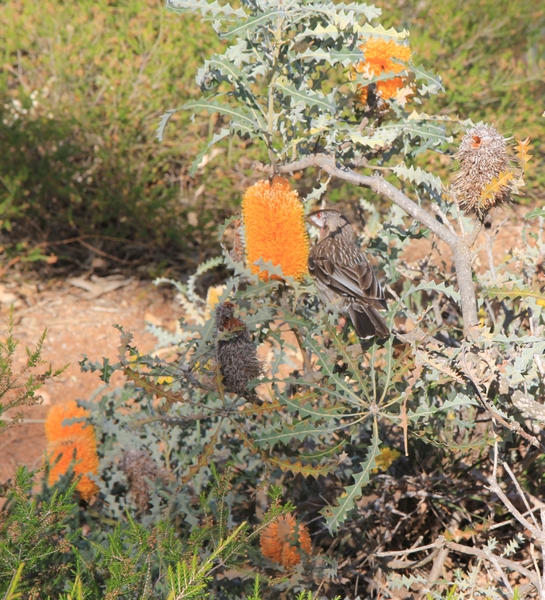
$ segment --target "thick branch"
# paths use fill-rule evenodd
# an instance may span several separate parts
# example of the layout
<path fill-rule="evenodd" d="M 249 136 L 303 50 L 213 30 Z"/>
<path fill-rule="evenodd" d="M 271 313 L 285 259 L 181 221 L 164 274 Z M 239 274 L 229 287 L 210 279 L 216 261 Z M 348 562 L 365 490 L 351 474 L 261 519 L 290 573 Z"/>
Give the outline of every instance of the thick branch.
<path fill-rule="evenodd" d="M 399 206 L 410 216 L 429 229 L 443 241 L 448 244 L 453 254 L 454 262 L 461 299 L 461 306 L 464 324 L 464 332 L 467 337 L 472 327 L 478 324 L 477 308 L 471 261 L 471 255 L 469 247 L 464 240 L 449 229 L 428 212 L 409 198 L 402 192 L 379 175 L 367 176 L 359 174 L 347 167 L 340 165 L 330 156 L 323 154 L 316 154 L 278 167 L 279 173 L 291 173 L 311 167 L 318 167 L 330 175 L 359 186 L 366 187 L 387 198 Z M 260 170 L 268 170 L 262 164 Z"/>

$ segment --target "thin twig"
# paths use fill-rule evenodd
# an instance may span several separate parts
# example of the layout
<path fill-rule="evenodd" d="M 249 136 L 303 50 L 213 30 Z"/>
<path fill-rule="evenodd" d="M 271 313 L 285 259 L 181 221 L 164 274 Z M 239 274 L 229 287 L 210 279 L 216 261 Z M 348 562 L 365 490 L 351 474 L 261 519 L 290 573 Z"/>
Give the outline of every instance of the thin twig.
<path fill-rule="evenodd" d="M 519 573 L 528 578 L 537 589 L 539 589 L 539 579 L 536 574 L 518 563 L 483 550 L 467 546 L 454 542 L 447 541 L 443 536 L 440 536 L 434 543 L 423 546 L 402 551 L 377 553 L 375 556 L 381 557 L 390 556 L 399 556 L 422 551 L 438 548 L 440 549 L 447 548 L 452 551 L 477 557 L 488 562 L 497 563 L 497 565 Z"/>
<path fill-rule="evenodd" d="M 473 376 L 467 364 L 465 355 L 467 348 L 464 348 L 461 353 L 461 363 L 465 373 L 476 391 L 480 401 L 493 418 L 503 425 L 506 428 L 520 435 L 535 447 L 542 448 L 542 446 L 536 437 L 531 435 L 524 430 L 518 422 L 509 422 L 500 415 L 490 404 L 483 394 L 482 394 L 478 383 Z"/>
<path fill-rule="evenodd" d="M 431 210 L 442 219 L 444 225 L 455 235 L 457 235 L 457 234 L 454 228 L 447 217 L 441 209 L 436 203 L 431 206 Z"/>

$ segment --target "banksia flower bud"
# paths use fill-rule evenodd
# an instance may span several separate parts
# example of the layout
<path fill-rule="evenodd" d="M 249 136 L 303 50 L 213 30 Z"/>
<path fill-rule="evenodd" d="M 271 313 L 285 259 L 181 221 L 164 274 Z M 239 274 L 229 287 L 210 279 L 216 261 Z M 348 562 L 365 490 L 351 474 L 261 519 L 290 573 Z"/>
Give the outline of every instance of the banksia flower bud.
<path fill-rule="evenodd" d="M 235 306 L 229 302 L 218 304 L 215 317 L 216 333 L 216 356 L 222 377 L 225 391 L 237 394 L 244 395 L 249 381 L 264 374 L 264 365 L 257 357 L 255 344 L 252 340 L 245 324 L 240 320 L 234 317 Z"/>
<path fill-rule="evenodd" d="M 245 191 L 242 203 L 242 210 L 247 263 L 254 273 L 258 273 L 261 279 L 268 280 L 269 274 L 254 264 L 257 260 L 270 261 L 276 266 L 280 266 L 284 275 L 301 279 L 307 271 L 307 266 L 309 247 L 307 230 L 305 224 L 303 207 L 296 191 L 292 191 L 288 181 L 276 175 L 271 183 L 267 180 L 259 181 Z"/>
<path fill-rule="evenodd" d="M 290 514 L 281 517 L 277 520 L 268 524 L 262 533 L 260 539 L 260 545 L 263 556 L 287 568 L 297 565 L 301 560 L 301 549 L 307 553 L 311 553 L 311 540 L 307 527 L 303 524 L 297 524 L 295 517 Z"/>
<path fill-rule="evenodd" d="M 482 220 L 492 207 L 509 202 L 515 175 L 508 158 L 506 139 L 492 126 L 481 123 L 469 130 L 463 138 L 456 156 L 459 162 L 459 168 L 453 179 L 452 188 L 457 203 L 462 210 L 475 212 Z"/>
<path fill-rule="evenodd" d="M 48 460 L 52 466 L 49 475 L 49 484 L 53 485 L 61 476 L 67 472 L 75 458 L 74 473 L 81 476 L 76 487 L 83 499 L 88 500 L 100 490 L 95 482 L 90 479 L 89 474 L 98 475 L 99 458 L 97 454 L 95 433 L 94 429 L 90 424 L 78 423 L 63 425 L 63 421 L 78 417 L 86 417 L 89 413 L 83 408 L 78 406 L 74 400 L 62 405 L 58 405 L 51 408 L 48 414 L 45 425 L 46 435 L 48 441 L 47 450 Z"/>
<path fill-rule="evenodd" d="M 121 466 L 127 477 L 131 495 L 138 508 L 138 513 L 142 514 L 148 511 L 150 495 L 150 491 L 148 479 L 154 481 L 158 476 L 164 478 L 164 472 L 157 465 L 147 451 L 132 449 L 124 452 Z"/>
<path fill-rule="evenodd" d="M 351 79 L 355 78 L 354 73 L 359 73 L 368 79 L 388 73 L 400 74 L 406 67 L 401 63 L 409 61 L 411 54 L 410 46 L 399 44 L 392 40 L 387 41 L 381 38 L 376 39 L 371 37 L 364 43 L 359 46 L 364 55 L 364 60 L 353 64 Z M 376 93 L 384 100 L 395 98 L 406 83 L 406 77 L 393 77 L 389 79 L 376 82 Z M 367 86 L 359 86 L 357 92 L 360 103 L 365 104 L 367 100 Z M 404 99 L 411 94 L 407 89 Z"/>

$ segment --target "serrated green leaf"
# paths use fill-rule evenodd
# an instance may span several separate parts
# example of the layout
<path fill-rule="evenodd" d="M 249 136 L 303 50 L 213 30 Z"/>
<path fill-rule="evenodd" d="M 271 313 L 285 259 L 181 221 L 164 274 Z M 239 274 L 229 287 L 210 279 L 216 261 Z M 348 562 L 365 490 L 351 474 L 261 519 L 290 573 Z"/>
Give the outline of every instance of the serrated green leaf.
<path fill-rule="evenodd" d="M 241 8 L 235 9 L 228 3 L 221 5 L 217 1 L 211 2 L 207 2 L 207 0 L 166 0 L 166 7 L 167 9 L 177 13 L 192 12 L 196 11 L 201 13 L 205 18 L 209 15 L 214 18 L 221 16 L 229 18 L 247 18 L 246 12 Z"/>
<path fill-rule="evenodd" d="M 356 32 L 367 34 L 367 37 L 380 37 L 397 40 L 399 41 L 407 38 L 409 34 L 407 30 L 398 31 L 393 28 L 386 29 L 381 25 L 373 26 L 369 24 L 366 24 L 362 26 L 356 26 L 355 29 Z"/>
<path fill-rule="evenodd" d="M 159 142 L 162 142 L 164 138 L 164 133 L 166 126 L 173 115 L 181 109 L 172 109 L 167 111 L 161 116 L 159 124 L 156 130 L 155 135 Z"/>
<path fill-rule="evenodd" d="M 338 376 L 334 371 L 335 366 L 330 359 L 322 354 L 323 350 L 319 343 L 314 339 L 309 337 L 306 341 L 307 346 L 311 348 L 318 358 L 318 362 L 327 376 L 329 381 L 333 384 L 340 393 L 342 398 L 348 402 L 363 409 L 367 403 L 357 395 L 349 384 Z"/>
<path fill-rule="evenodd" d="M 339 506 L 329 506 L 320 511 L 326 518 L 326 524 L 331 534 L 337 531 L 342 523 L 347 519 L 349 511 L 353 509 L 356 500 L 362 496 L 362 489 L 369 481 L 371 472 L 376 466 L 376 459 L 380 454 L 380 440 L 378 434 L 378 428 L 376 419 L 373 426 L 373 435 L 371 444 L 365 461 L 361 463 L 362 471 L 352 476 L 356 482 L 352 485 L 344 488 L 344 493 L 337 500 Z"/>
<path fill-rule="evenodd" d="M 524 220 L 529 220 L 534 218 L 541 217 L 545 218 L 545 209 L 543 208 L 535 208 L 535 209 L 529 212 L 524 216 Z"/>
<path fill-rule="evenodd" d="M 212 138 L 203 150 L 197 155 L 192 164 L 190 171 L 190 176 L 193 177 L 202 161 L 206 153 L 218 142 L 230 135 L 230 129 L 222 129 L 218 134 L 214 134 Z"/>
<path fill-rule="evenodd" d="M 349 4 L 344 3 L 340 3 L 335 5 L 337 10 L 342 11 L 348 11 L 352 12 L 356 14 L 363 14 L 369 21 L 373 20 L 377 18 L 382 14 L 382 9 L 378 8 L 373 5 L 351 3 Z"/>
<path fill-rule="evenodd" d="M 184 104 L 182 108 L 189 110 L 197 111 L 201 110 L 210 113 L 219 113 L 230 117 L 232 128 L 241 129 L 245 132 L 256 131 L 262 131 L 266 129 L 265 125 L 260 118 L 256 119 L 251 117 L 247 108 L 235 108 L 227 104 L 222 104 L 216 101 L 209 99 L 202 99 L 204 100 L 192 101 Z"/>
<path fill-rule="evenodd" d="M 283 14 L 284 11 L 280 10 L 270 10 L 253 17 L 248 18 L 245 23 L 240 24 L 221 34 L 219 37 L 223 39 L 231 39 L 236 36 L 239 37 L 264 25 L 273 18 Z"/>
<path fill-rule="evenodd" d="M 285 78 L 280 78 L 275 84 L 276 88 L 282 91 L 293 99 L 296 103 L 299 102 L 311 107 L 317 107 L 326 112 L 334 114 L 336 110 L 336 104 L 332 98 L 333 97 L 327 97 L 320 93 L 307 88 L 303 90 L 298 90 L 292 85 L 285 83 Z"/>
<path fill-rule="evenodd" d="M 282 430 L 278 431 L 271 429 L 267 430 L 262 434 L 255 438 L 257 445 L 273 447 L 276 443 L 287 443 L 294 438 L 302 441 L 308 436 L 315 437 L 336 431 L 350 426 L 350 423 L 334 426 L 330 424 L 325 424 L 321 426 L 315 424 L 309 419 L 299 422 L 293 426 L 284 426 Z"/>
<path fill-rule="evenodd" d="M 423 170 L 419 167 L 415 168 L 414 166 L 407 167 L 403 162 L 399 165 L 392 168 L 393 172 L 404 180 L 408 180 L 419 185 L 427 185 L 438 192 L 442 192 L 442 183 L 441 179 Z"/>
<path fill-rule="evenodd" d="M 483 289 L 482 294 L 488 297 L 497 298 L 501 300 L 507 298 L 516 299 L 517 297 L 526 298 L 534 298 L 539 306 L 545 306 L 545 296 L 538 290 L 532 290 L 518 287 L 515 285 L 510 288 L 489 287 Z"/>
<path fill-rule="evenodd" d="M 403 301 L 412 294 L 419 291 L 434 291 L 443 293 L 448 296 L 456 302 L 460 302 L 460 296 L 459 292 L 455 291 L 451 286 L 447 286 L 444 282 L 438 284 L 432 281 L 428 281 L 426 282 L 422 282 L 417 286 L 412 285 L 409 289 L 403 296 Z"/>
<path fill-rule="evenodd" d="M 415 74 L 417 80 L 424 80 L 428 82 L 427 89 L 433 93 L 443 92 L 444 88 L 440 77 L 432 72 L 428 72 L 420 65 L 415 65 L 410 62 L 410 67 L 411 71 Z"/>

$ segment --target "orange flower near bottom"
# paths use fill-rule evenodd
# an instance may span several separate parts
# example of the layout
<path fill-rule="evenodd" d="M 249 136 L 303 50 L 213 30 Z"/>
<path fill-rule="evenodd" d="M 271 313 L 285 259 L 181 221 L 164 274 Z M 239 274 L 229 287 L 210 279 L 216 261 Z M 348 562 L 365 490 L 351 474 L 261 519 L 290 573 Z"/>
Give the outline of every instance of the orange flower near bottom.
<path fill-rule="evenodd" d="M 81 476 L 77 484 L 76 488 L 84 499 L 88 500 L 99 491 L 98 486 L 89 478 L 88 474 L 98 475 L 99 459 L 97 453 L 95 433 L 94 428 L 90 423 L 78 422 L 71 424 L 63 424 L 67 419 L 84 418 L 88 416 L 88 411 L 77 405 L 76 401 L 73 400 L 64 404 L 53 406 L 49 411 L 45 425 L 45 430 L 48 441 L 47 452 L 49 462 L 52 466 L 49 475 L 49 485 L 53 485 L 61 476 L 66 473 L 75 456 L 74 473 Z"/>
<path fill-rule="evenodd" d="M 48 457 L 49 461 L 52 466 L 49 475 L 49 485 L 53 485 L 61 476 L 67 472 L 70 465 L 74 462 L 73 470 L 77 476 L 81 475 L 76 487 L 83 499 L 88 500 L 97 493 L 99 489 L 95 482 L 90 479 L 88 474 L 98 475 L 99 460 L 96 449 L 96 444 L 94 440 L 88 437 L 76 437 L 72 439 L 64 439 L 48 444 Z"/>
<path fill-rule="evenodd" d="M 307 527 L 303 524 L 297 524 L 295 517 L 290 514 L 281 517 L 277 520 L 268 524 L 261 535 L 260 542 L 261 551 L 263 556 L 287 568 L 297 565 L 301 560 L 300 549 L 307 553 L 311 553 L 311 540 Z"/>
<path fill-rule="evenodd" d="M 49 442 L 56 442 L 62 439 L 71 439 L 82 436 L 91 436 L 94 440 L 94 432 L 92 426 L 82 421 L 71 424 L 62 424 L 65 420 L 77 418 L 81 419 L 89 416 L 88 411 L 82 407 L 78 406 L 75 399 L 64 404 L 55 405 L 49 410 L 45 424 L 46 437 Z"/>

